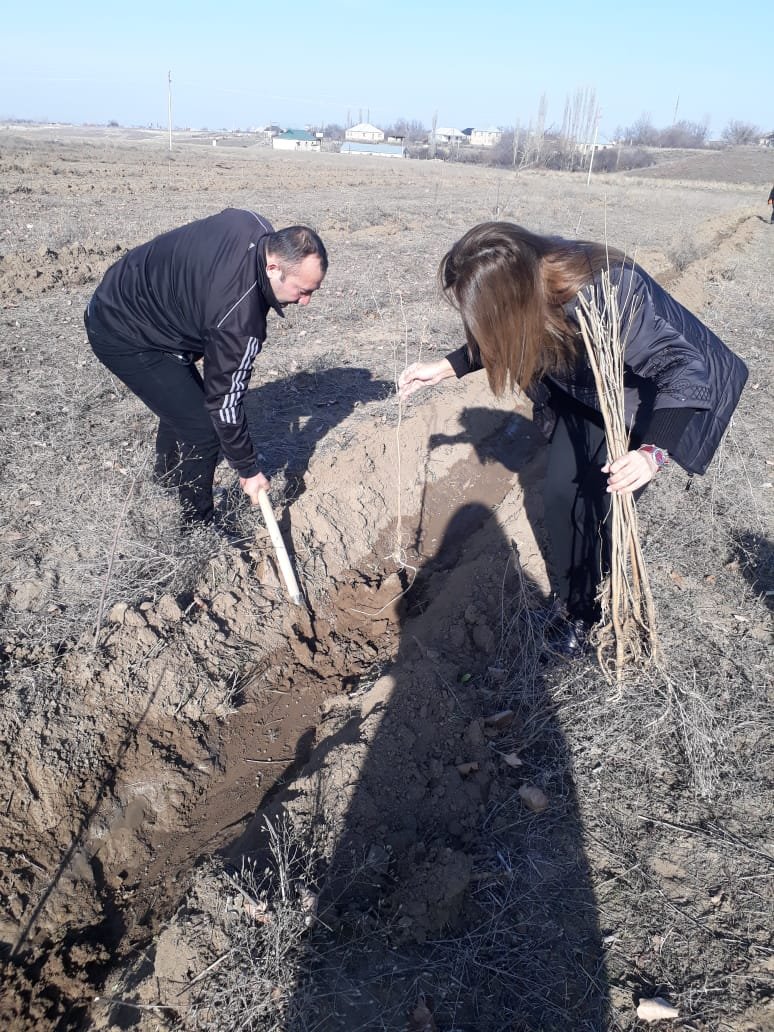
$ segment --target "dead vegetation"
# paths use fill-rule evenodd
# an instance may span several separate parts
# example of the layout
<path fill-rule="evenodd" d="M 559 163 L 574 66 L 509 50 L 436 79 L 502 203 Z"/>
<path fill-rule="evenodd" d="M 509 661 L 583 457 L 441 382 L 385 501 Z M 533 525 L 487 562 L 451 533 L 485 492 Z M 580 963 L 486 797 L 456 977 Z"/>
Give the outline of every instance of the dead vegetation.
<path fill-rule="evenodd" d="M 640 543 L 639 527 L 635 498 L 630 494 L 614 494 L 611 499 L 611 548 L 610 571 L 600 588 L 601 618 L 599 627 L 594 630 L 601 669 L 620 683 L 628 666 L 638 668 L 661 661 L 655 617 L 655 607 Z M 598 289 L 578 294 L 578 315 L 585 348 L 594 377 L 604 423 L 607 454 L 611 461 L 624 456 L 631 446 L 624 405 L 624 362 L 626 339 L 622 335 L 622 314 L 608 270 L 603 272 Z"/>
<path fill-rule="evenodd" d="M 244 920 L 224 933 L 231 952 L 195 989 L 203 1003 L 176 1009 L 184 1028 L 197 1028 L 201 1008 L 218 1000 L 229 1029 L 408 1028 L 408 1015 L 422 1003 L 439 1029 L 635 1029 L 637 1002 L 659 996 L 679 1011 L 679 1028 L 764 1030 L 771 997 L 770 887 L 774 863 L 767 836 L 770 777 L 754 757 L 767 758 L 770 723 L 766 697 L 765 650 L 754 636 L 741 643 L 733 663 L 711 634 L 694 626 L 689 640 L 668 609 L 663 614 L 667 664 L 612 687 L 591 661 L 569 668 L 546 662 L 538 595 L 517 568 L 505 573 L 497 649 L 489 664 L 449 688 L 465 725 L 464 779 L 493 762 L 497 775 L 467 854 L 472 862 L 462 877 L 466 899 L 445 931 L 417 938 L 389 898 L 396 885 L 409 909 L 418 885 L 400 881 L 401 859 L 376 842 L 341 866 L 334 835 L 312 852 L 299 844 L 321 820 L 328 833 L 346 834 L 347 816 L 320 778 L 312 778 L 320 794 L 290 838 L 309 865 L 299 881 L 323 889 L 318 920 L 307 922 L 298 895 L 292 897 L 293 936 L 282 917 L 294 862 L 284 861 L 286 874 L 277 874 L 277 848 L 269 842 L 273 881 L 264 883 L 260 914 L 278 909 L 277 917 Z M 188 903 L 172 924 L 176 933 L 206 944 L 222 920 L 211 906 L 193 918 Z M 432 875 L 442 886 L 450 874 L 442 854 L 430 854 Z M 283 955 L 282 975 L 267 979 L 266 951 Z M 212 945 L 199 954 L 199 965 L 212 961 Z M 761 603 L 747 595 L 748 620 Z M 376 737 L 371 751 L 391 750 Z M 275 933 L 285 928 L 280 951 Z"/>
<path fill-rule="evenodd" d="M 190 152 L 161 163 L 143 148 L 28 142 L 1 160 L 10 191 L 3 215 L 3 574 L 3 867 L 4 1000 L 2 1014 L 8 1028 L 265 1029 L 436 1028 L 443 1031 L 635 1030 L 638 1000 L 660 995 L 680 1011 L 673 1028 L 762 1032 L 771 1021 L 771 483 L 769 238 L 748 218 L 757 190 L 725 184 L 716 191 L 663 183 L 656 204 L 650 187 L 612 178 L 603 189 L 522 172 L 517 191 L 501 172 L 426 164 L 396 170 L 235 157 Z M 506 466 L 520 422 L 469 384 L 402 417 L 403 545 L 424 552 L 417 584 L 393 606 L 399 575 L 383 558 L 394 549 L 396 408 L 390 398 L 396 346 L 442 354 L 454 327 L 432 290 L 434 265 L 451 240 L 494 210 L 539 230 L 610 239 L 656 271 L 668 270 L 671 251 L 696 252 L 706 319 L 750 365 L 750 382 L 734 426 L 710 475 L 690 481 L 675 469 L 642 499 L 641 528 L 666 666 L 611 687 L 590 660 L 568 668 L 546 656 L 539 612 L 544 598 L 531 532 L 540 456 Z M 257 371 L 252 414 L 300 575 L 314 607 L 316 639 L 287 619 L 260 535 L 251 555 L 234 556 L 213 539 L 182 543 L 174 504 L 144 478 L 151 421 L 85 350 L 79 312 L 111 249 L 234 201 L 319 227 L 335 258 L 320 306 L 275 328 Z M 40 247 L 86 261 L 73 242 L 82 241 L 91 269 L 35 277 Z M 501 469 L 500 494 L 473 496 L 471 470 L 482 480 Z M 94 174 L 100 184 L 103 241 L 93 237 Z M 262 411 L 273 413 L 272 434 L 261 432 Z M 705 275 L 704 262 L 735 275 Z M 253 513 L 236 516 L 253 533 Z"/>

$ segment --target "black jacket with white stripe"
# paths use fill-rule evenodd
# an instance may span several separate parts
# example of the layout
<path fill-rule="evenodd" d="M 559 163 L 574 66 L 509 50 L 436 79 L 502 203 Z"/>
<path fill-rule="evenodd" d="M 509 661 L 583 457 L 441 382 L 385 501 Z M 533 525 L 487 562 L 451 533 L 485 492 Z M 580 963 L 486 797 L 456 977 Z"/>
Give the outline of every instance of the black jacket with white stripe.
<path fill-rule="evenodd" d="M 139 349 L 150 348 L 204 358 L 205 405 L 212 418 L 228 463 L 243 477 L 252 477 L 259 471 L 242 404 L 255 360 L 266 337 L 266 322 L 269 309 L 284 314 L 274 295 L 265 270 L 265 237 L 274 231 L 269 222 L 253 212 L 228 208 L 222 212 L 165 233 L 133 249 L 109 269 L 89 304 L 89 311 L 113 337 Z"/>

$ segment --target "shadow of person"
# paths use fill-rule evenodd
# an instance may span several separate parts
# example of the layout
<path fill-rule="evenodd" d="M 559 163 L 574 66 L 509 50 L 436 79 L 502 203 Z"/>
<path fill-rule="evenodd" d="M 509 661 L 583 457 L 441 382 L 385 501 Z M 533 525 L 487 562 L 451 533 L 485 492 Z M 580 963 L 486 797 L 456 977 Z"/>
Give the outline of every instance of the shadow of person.
<path fill-rule="evenodd" d="M 400 625 L 400 644 L 390 668 L 376 680 L 366 680 L 330 709 L 304 771 L 305 791 L 275 797 L 275 804 L 335 829 L 335 844 L 320 887 L 319 918 L 302 986 L 286 1011 L 287 1027 L 405 1029 L 409 1012 L 419 999 L 431 1000 L 437 1028 L 560 1030 L 605 1028 L 607 984 L 601 939 L 586 859 L 569 754 L 549 688 L 556 668 L 544 660 L 540 623 L 534 618 L 542 600 L 491 509 L 478 504 L 454 510 L 437 552 L 411 587 L 423 603 L 412 607 L 409 598 L 394 601 Z M 227 851 L 233 856 L 260 849 L 260 831 L 255 826 Z M 453 567 L 446 563 L 447 544 L 459 552 Z"/>
<path fill-rule="evenodd" d="M 530 419 L 519 413 L 484 407 L 467 407 L 459 413 L 460 432 L 452 435 L 439 433 L 431 434 L 428 440 L 429 451 L 448 445 L 466 444 L 472 448 L 479 466 L 475 472 L 477 485 L 485 487 L 483 492 L 492 508 L 501 504 L 504 492 L 497 490 L 497 484 L 505 484 L 507 494 L 512 484 L 502 477 L 503 471 L 518 475 L 521 506 L 536 543 L 541 542 L 545 552 L 544 511 L 541 487 L 544 475 L 547 451 L 545 438 Z M 465 506 L 464 510 L 447 526 L 444 536 L 444 547 L 434 557 L 434 565 L 449 568 L 457 562 L 460 548 L 471 532 L 478 529 L 477 520 L 483 511 L 488 519 L 492 514 L 478 506 Z M 422 554 L 421 539 L 428 536 L 423 530 L 426 514 L 425 486 L 417 528 L 416 553 Z"/>
<path fill-rule="evenodd" d="M 306 491 L 305 475 L 312 455 L 326 435 L 349 416 L 357 406 L 384 399 L 394 393 L 394 382 L 372 378 L 370 370 L 357 367 L 332 367 L 313 371 L 304 370 L 280 380 L 267 382 L 248 391 L 244 400 L 245 412 L 261 470 L 270 480 L 279 476 L 285 480 L 283 494 L 287 503 L 298 498 Z M 292 516 L 290 507 L 286 503 L 277 514 L 278 524 L 286 541 L 292 541 Z M 226 506 L 246 504 L 243 494 L 234 487 L 234 495 L 227 497 Z M 249 523 L 241 529 L 248 533 Z"/>
<path fill-rule="evenodd" d="M 751 532 L 745 532 L 735 535 L 734 544 L 735 559 L 743 575 L 753 589 L 769 609 L 774 609 L 774 545 L 767 537 Z"/>
<path fill-rule="evenodd" d="M 462 429 L 454 435 L 435 433 L 430 436 L 428 442 L 430 450 L 444 445 L 469 444 L 474 448 L 477 458 L 482 465 L 498 463 L 511 472 L 519 472 L 532 457 L 539 443 L 543 443 L 530 420 L 517 412 L 509 413 L 487 407 L 465 407 L 457 418 Z"/>
<path fill-rule="evenodd" d="M 262 471 L 270 478 L 282 472 L 290 479 L 302 482 L 312 454 L 320 441 L 335 427 L 350 415 L 356 406 L 385 398 L 394 391 L 394 383 L 373 378 L 369 370 L 356 367 L 333 367 L 311 371 L 302 371 L 280 380 L 265 383 L 249 390 L 244 399 L 245 411 Z"/>

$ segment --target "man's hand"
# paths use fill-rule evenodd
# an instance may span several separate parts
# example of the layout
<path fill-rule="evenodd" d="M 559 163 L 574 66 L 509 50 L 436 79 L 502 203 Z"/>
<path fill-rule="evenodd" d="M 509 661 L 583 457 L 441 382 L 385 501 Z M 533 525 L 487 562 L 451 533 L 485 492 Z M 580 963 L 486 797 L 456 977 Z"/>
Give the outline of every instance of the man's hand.
<path fill-rule="evenodd" d="M 643 452 L 637 451 L 630 451 L 612 463 L 609 462 L 602 467 L 602 473 L 609 473 L 607 493 L 629 493 L 643 487 L 652 480 L 658 470 L 655 460 Z"/>
<path fill-rule="evenodd" d="M 419 389 L 437 384 L 443 380 L 456 375 L 449 360 L 445 358 L 434 362 L 417 362 L 405 367 L 398 380 L 399 397 L 404 400 Z"/>
<path fill-rule="evenodd" d="M 240 483 L 243 490 L 250 498 L 252 505 L 259 505 L 258 495 L 260 490 L 268 491 L 270 486 L 269 480 L 260 472 L 254 476 L 249 478 L 239 477 Z"/>

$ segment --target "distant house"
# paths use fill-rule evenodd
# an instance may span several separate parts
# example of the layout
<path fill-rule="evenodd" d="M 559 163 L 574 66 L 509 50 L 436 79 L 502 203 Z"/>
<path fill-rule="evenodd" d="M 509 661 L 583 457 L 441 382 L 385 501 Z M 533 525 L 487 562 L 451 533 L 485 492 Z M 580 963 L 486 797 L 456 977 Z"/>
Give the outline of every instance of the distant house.
<path fill-rule="evenodd" d="M 287 129 L 272 138 L 272 149 L 291 150 L 321 151 L 321 139 L 306 130 Z"/>
<path fill-rule="evenodd" d="M 384 143 L 362 143 L 346 141 L 342 144 L 340 152 L 342 155 L 377 156 L 393 158 L 401 158 L 406 156 L 406 149 L 401 145 L 395 145 Z"/>
<path fill-rule="evenodd" d="M 401 135 L 388 135 L 386 142 L 389 144 L 400 145 L 404 145 L 405 141 L 405 136 Z"/>
<path fill-rule="evenodd" d="M 774 147 L 774 131 L 759 138 L 758 142 L 759 146 L 766 147 Z"/>
<path fill-rule="evenodd" d="M 469 139 L 464 132 L 458 129 L 449 127 L 436 128 L 431 135 L 435 140 L 435 144 L 445 145 L 463 143 L 469 142 Z"/>
<path fill-rule="evenodd" d="M 377 127 L 369 123 L 360 123 L 347 129 L 345 133 L 345 141 L 368 143 L 380 143 L 384 141 L 385 135 L 383 131 Z"/>
<path fill-rule="evenodd" d="M 494 127 L 483 129 L 470 129 L 470 141 L 472 146 L 487 147 L 494 147 L 501 139 L 503 134 L 502 131 Z"/>

